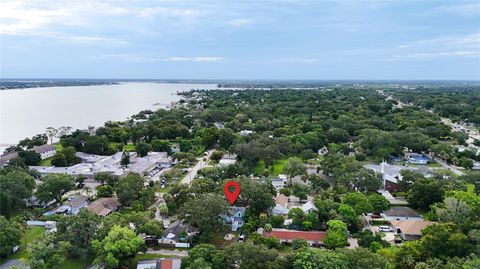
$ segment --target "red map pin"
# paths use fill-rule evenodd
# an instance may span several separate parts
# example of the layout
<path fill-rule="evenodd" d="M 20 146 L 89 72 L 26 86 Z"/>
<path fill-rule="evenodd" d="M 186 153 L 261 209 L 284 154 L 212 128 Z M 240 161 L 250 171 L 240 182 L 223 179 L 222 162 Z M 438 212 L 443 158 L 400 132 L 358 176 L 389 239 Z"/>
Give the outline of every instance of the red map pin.
<path fill-rule="evenodd" d="M 232 206 L 240 194 L 240 188 L 239 184 L 235 181 L 230 181 L 226 183 L 224 187 L 224 193 Z M 231 186 L 235 187 L 235 190 L 232 192 L 230 192 L 230 187 L 233 187 Z"/>

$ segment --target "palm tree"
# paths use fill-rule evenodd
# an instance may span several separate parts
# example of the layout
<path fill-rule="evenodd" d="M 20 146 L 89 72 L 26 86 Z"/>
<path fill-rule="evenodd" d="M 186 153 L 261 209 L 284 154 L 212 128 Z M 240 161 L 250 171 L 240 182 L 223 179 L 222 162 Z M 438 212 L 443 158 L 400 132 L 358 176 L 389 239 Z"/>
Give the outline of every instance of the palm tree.
<path fill-rule="evenodd" d="M 86 186 L 83 188 L 88 198 L 89 196 L 90 198 L 90 194 L 92 190 L 91 187 L 87 186 Z"/>

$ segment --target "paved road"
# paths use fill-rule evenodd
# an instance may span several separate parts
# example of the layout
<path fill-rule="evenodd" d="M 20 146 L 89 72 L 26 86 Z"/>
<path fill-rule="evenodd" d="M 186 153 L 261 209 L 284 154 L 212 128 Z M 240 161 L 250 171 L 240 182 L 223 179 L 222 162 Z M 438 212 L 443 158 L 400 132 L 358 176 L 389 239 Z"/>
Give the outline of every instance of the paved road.
<path fill-rule="evenodd" d="M 14 266 L 18 268 L 26 269 L 30 267 L 29 266 L 25 264 L 22 260 L 18 259 L 12 259 L 0 265 L 0 269 L 7 269 Z"/>
<path fill-rule="evenodd" d="M 147 254 L 154 254 L 163 255 L 174 256 L 183 257 L 188 256 L 188 252 L 187 251 L 173 250 L 166 250 L 162 249 L 158 250 L 151 249 L 147 250 Z"/>
<path fill-rule="evenodd" d="M 211 156 L 214 151 L 215 150 L 210 150 L 207 155 L 197 159 L 199 160 L 195 166 L 191 168 L 191 169 L 183 179 L 182 179 L 181 183 L 184 184 L 190 184 L 197 174 L 199 170 L 203 169 L 206 165 Z M 206 160 L 205 161 L 202 159 L 206 158 Z"/>
<path fill-rule="evenodd" d="M 443 167 L 443 168 L 448 169 L 457 175 L 462 176 L 464 175 L 464 173 L 458 169 L 452 166 L 437 158 L 435 158 L 435 161 Z M 431 159 L 431 156 L 430 157 Z"/>

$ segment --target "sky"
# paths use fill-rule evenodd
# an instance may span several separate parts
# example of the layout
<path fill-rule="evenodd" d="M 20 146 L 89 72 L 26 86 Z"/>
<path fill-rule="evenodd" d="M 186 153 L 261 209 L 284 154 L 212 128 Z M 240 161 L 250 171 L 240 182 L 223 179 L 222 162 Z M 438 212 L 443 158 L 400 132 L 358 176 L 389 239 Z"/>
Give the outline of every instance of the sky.
<path fill-rule="evenodd" d="M 480 80 L 480 1 L 363 1 L 279 0 L 275 1 L 257 0 L 214 1 L 210 0 L 180 1 L 143 1 L 139 0 L 121 1 L 90 1 L 86 0 L 46 1 L 2 0 L 0 4 L 0 78 L 85 78 L 154 79 L 287 79 L 422 80 Z"/>

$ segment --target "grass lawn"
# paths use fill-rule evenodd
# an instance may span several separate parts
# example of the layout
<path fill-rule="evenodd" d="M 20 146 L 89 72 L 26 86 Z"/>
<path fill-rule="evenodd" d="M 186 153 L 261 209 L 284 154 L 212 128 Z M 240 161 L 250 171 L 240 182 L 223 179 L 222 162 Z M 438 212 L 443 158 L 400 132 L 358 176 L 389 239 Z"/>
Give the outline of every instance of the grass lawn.
<path fill-rule="evenodd" d="M 56 268 L 61 269 L 84 269 L 88 267 L 93 261 L 93 257 L 88 257 L 84 258 L 80 258 L 72 259 L 74 258 L 67 259 L 59 266 Z"/>
<path fill-rule="evenodd" d="M 51 166 L 51 162 L 53 157 L 52 157 L 50 158 L 49 158 L 42 160 L 41 161 L 39 164 L 41 166 Z"/>
<path fill-rule="evenodd" d="M 131 144 L 128 144 L 124 145 L 123 150 L 123 151 L 132 152 L 136 150 L 136 149 L 135 145 L 130 143 Z"/>
<path fill-rule="evenodd" d="M 135 269 L 139 260 L 151 259 L 160 258 L 170 258 L 171 256 L 156 254 L 138 254 L 132 261 L 129 266 L 129 268 L 134 269 Z"/>
<path fill-rule="evenodd" d="M 288 161 L 288 159 L 282 159 L 274 162 L 274 164 L 268 168 L 271 176 L 277 176 L 282 173 L 283 168 L 286 164 Z M 265 168 L 265 162 L 262 160 L 260 160 L 254 168 L 253 170 L 255 174 L 262 175 Z"/>
<path fill-rule="evenodd" d="M 59 143 L 58 143 L 54 144 L 54 145 L 57 152 L 61 151 L 63 148 L 63 146 Z"/>
<path fill-rule="evenodd" d="M 262 160 L 260 160 L 254 168 L 254 173 L 260 175 L 262 174 L 265 168 L 265 162 Z"/>
<path fill-rule="evenodd" d="M 33 226 L 27 230 L 26 235 L 26 241 L 27 245 L 31 244 L 33 241 L 43 236 L 43 234 L 45 230 L 43 227 Z M 21 240 L 20 247 L 19 251 L 5 259 L 0 260 L 0 264 L 1 264 L 11 259 L 25 259 L 27 256 L 27 252 L 25 244 L 25 235 L 23 235 Z"/>
<path fill-rule="evenodd" d="M 288 160 L 289 159 L 283 159 L 281 160 L 275 161 L 274 165 L 273 166 L 273 171 L 271 171 L 273 175 L 277 175 L 282 173 L 284 166 L 287 164 Z"/>
<path fill-rule="evenodd" d="M 431 162 L 427 163 L 427 166 L 430 167 L 441 167 L 441 165 L 439 163 L 435 162 Z"/>

